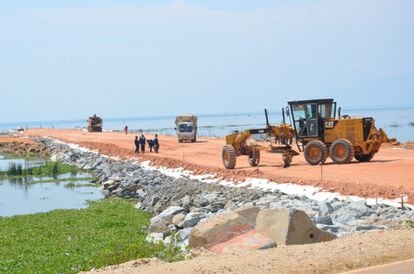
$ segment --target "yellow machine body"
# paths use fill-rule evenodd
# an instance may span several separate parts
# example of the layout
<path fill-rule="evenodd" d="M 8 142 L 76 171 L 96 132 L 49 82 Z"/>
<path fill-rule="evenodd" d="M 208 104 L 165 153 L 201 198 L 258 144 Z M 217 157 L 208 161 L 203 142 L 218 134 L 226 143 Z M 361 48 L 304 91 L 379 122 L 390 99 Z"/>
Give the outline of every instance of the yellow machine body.
<path fill-rule="evenodd" d="M 289 102 L 290 107 L 291 118 L 295 131 L 295 136 L 299 149 L 304 151 L 305 157 L 308 163 L 315 165 L 323 163 L 330 156 L 335 163 L 348 163 L 355 157 L 358 161 L 365 162 L 371 160 L 374 155 L 378 152 L 382 143 L 389 141 L 395 141 L 395 139 L 389 139 L 382 129 L 376 129 L 375 124 L 375 120 L 371 117 L 351 117 L 347 115 L 341 116 L 339 109 L 338 119 L 336 116 L 336 103 L 331 99 L 318 99 L 314 100 L 293 101 Z"/>
<path fill-rule="evenodd" d="M 285 124 L 285 112 L 283 108 L 283 124 L 273 126 L 269 124 L 266 109 L 266 128 L 258 129 L 249 129 L 242 132 L 235 132 L 226 136 L 226 144 L 223 148 L 222 153 L 223 165 L 229 169 L 235 168 L 236 157 L 242 155 L 248 155 L 250 166 L 257 166 L 260 160 L 260 149 L 278 153 L 282 153 L 283 167 L 289 167 L 293 157 L 299 154 L 291 148 L 292 140 L 296 140 L 299 151 L 304 152 L 305 160 L 312 165 L 323 164 L 329 156 L 336 164 L 349 163 L 354 158 L 361 162 L 369 162 L 379 150 L 382 142 L 396 142 L 395 138 L 390 140 L 384 131 L 375 127 L 375 120 L 371 117 L 351 117 L 347 115 L 341 116 L 340 109 L 336 118 L 336 103 L 331 99 L 313 99 L 311 100 L 293 101 L 289 102 L 288 115 L 292 125 Z M 266 134 L 271 141 L 270 145 L 264 145 L 251 140 L 250 137 L 256 134 Z"/>
<path fill-rule="evenodd" d="M 277 153 L 282 153 L 283 167 L 288 167 L 292 160 L 293 156 L 299 155 L 296 151 L 292 150 L 291 145 L 293 141 L 294 134 L 294 130 L 292 126 L 287 124 L 282 124 L 275 126 L 269 124 L 268 121 L 267 111 L 265 111 L 267 123 L 267 127 L 258 129 L 250 129 L 240 132 L 237 131 L 226 136 L 226 144 L 223 149 L 222 154 L 223 163 L 226 168 L 231 169 L 235 167 L 236 161 L 236 156 L 245 155 L 249 156 L 249 164 L 252 166 L 257 166 L 260 160 L 260 150 L 265 150 Z M 270 141 L 270 144 L 266 145 L 261 142 L 257 142 L 251 139 L 251 135 L 259 135 L 266 135 L 268 141 Z"/>

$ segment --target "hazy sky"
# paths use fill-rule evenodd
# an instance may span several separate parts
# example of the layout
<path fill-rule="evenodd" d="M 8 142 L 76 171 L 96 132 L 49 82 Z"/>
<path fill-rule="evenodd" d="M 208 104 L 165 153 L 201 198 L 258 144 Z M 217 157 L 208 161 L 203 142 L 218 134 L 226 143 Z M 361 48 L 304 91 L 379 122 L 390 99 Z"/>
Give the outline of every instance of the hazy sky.
<path fill-rule="evenodd" d="M 350 107 L 396 105 L 414 105 L 414 1 L 408 0 L 279 1 L 216 0 L 202 1 L 125 1 L 116 0 L 20 1 L 0 2 L 0 122 L 85 118 L 94 113 L 104 117 L 147 116 L 186 113 L 261 112 L 263 108 L 278 110 L 289 100 L 323 97 L 334 97 L 341 105 Z"/>

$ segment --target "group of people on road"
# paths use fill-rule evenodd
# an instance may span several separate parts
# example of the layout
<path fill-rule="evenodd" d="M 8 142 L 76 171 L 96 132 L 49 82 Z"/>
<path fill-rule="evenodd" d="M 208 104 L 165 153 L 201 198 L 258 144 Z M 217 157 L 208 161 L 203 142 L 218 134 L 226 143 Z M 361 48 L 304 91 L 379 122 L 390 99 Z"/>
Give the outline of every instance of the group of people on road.
<path fill-rule="evenodd" d="M 159 147 L 158 135 L 156 133 L 154 139 L 152 139 L 146 140 L 145 136 L 142 134 L 138 139 L 138 136 L 135 136 L 134 145 L 135 143 L 135 153 L 138 154 L 140 149 L 141 151 L 141 153 L 145 153 L 145 149 L 146 143 L 147 141 L 151 152 L 152 152 L 153 148 L 156 153 L 158 153 Z"/>

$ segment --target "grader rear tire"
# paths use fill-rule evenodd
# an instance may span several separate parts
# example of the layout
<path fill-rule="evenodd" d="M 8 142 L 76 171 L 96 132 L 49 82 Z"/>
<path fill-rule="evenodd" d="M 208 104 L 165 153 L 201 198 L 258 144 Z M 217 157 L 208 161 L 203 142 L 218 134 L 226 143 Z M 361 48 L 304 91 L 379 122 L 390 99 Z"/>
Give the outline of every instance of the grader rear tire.
<path fill-rule="evenodd" d="M 375 153 L 373 152 L 369 153 L 371 154 L 355 154 L 354 158 L 360 162 L 368 162 L 374 157 Z"/>
<path fill-rule="evenodd" d="M 348 163 L 353 159 L 354 155 L 354 149 L 352 144 L 349 140 L 345 139 L 338 139 L 334 141 L 330 147 L 330 154 L 331 158 L 335 163 L 340 164 Z"/>
<path fill-rule="evenodd" d="M 328 150 L 326 146 L 322 141 L 317 140 L 313 140 L 306 144 L 306 145 L 304 149 L 304 155 L 307 162 L 311 165 L 317 165 L 325 162 L 328 156 Z"/>
<path fill-rule="evenodd" d="M 260 161 L 260 150 L 254 150 L 250 152 L 248 156 L 249 156 L 249 162 L 250 166 L 255 167 L 259 165 Z"/>
<path fill-rule="evenodd" d="M 222 150 L 222 158 L 223 164 L 226 169 L 234 169 L 234 168 L 236 164 L 236 152 L 233 146 L 229 145 L 225 145 Z"/>

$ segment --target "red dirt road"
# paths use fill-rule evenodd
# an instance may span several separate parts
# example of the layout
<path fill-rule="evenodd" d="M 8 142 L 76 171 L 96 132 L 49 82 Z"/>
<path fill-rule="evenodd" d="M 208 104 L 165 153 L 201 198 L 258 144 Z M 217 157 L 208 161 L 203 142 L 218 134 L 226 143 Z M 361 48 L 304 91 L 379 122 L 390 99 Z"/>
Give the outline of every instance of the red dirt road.
<path fill-rule="evenodd" d="M 309 166 L 304 159 L 303 154 L 294 157 L 291 168 L 281 168 L 281 155 L 266 152 L 262 152 L 260 165 L 256 167 L 250 167 L 246 157 L 238 157 L 235 170 L 227 170 L 223 167 L 221 159 L 221 149 L 225 143 L 223 138 L 198 138 L 198 143 L 178 143 L 175 136 L 159 136 L 160 144 L 160 154 L 150 153 L 134 155 L 133 134 L 126 135 L 122 133 L 90 133 L 79 130 L 32 129 L 23 134 L 27 136 L 47 136 L 93 149 L 98 149 L 101 153 L 126 158 L 133 158 L 141 161 L 150 160 L 153 165 L 173 168 L 180 167 L 192 171 L 196 174 L 209 174 L 214 173 L 226 179 L 242 180 L 248 177 L 259 178 L 264 178 L 282 183 L 295 183 L 306 185 L 318 186 L 328 191 L 338 192 L 344 195 L 355 195 L 363 197 L 379 197 L 392 199 L 397 198 L 402 194 L 409 195 L 408 203 L 414 204 L 414 149 L 403 149 L 398 146 L 383 145 L 371 162 L 361 163 L 354 161 L 349 164 L 340 165 L 334 164 L 328 159 L 323 168 L 323 177 L 321 181 L 321 166 Z M 147 139 L 154 137 L 148 134 Z"/>

